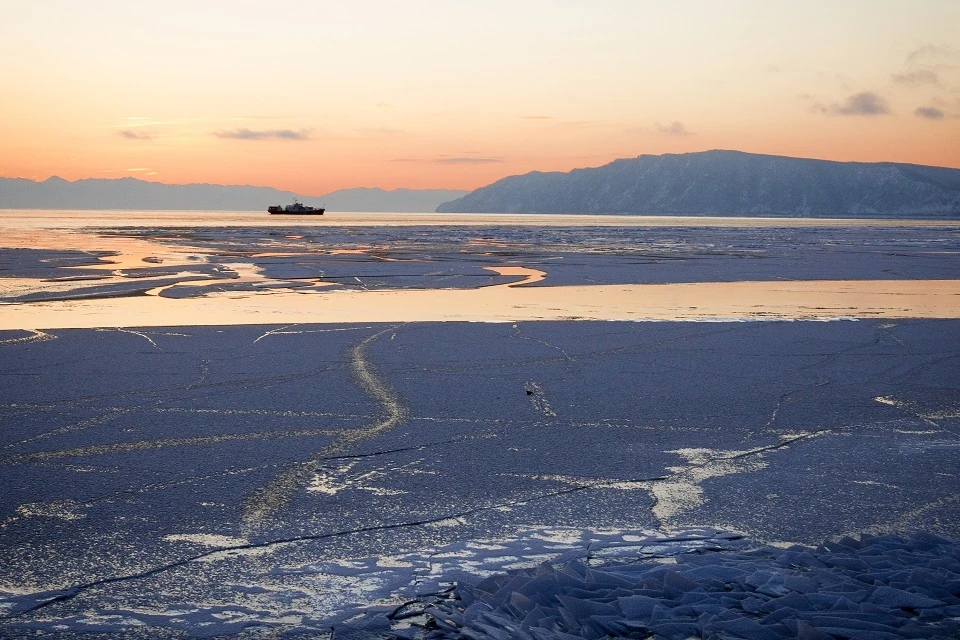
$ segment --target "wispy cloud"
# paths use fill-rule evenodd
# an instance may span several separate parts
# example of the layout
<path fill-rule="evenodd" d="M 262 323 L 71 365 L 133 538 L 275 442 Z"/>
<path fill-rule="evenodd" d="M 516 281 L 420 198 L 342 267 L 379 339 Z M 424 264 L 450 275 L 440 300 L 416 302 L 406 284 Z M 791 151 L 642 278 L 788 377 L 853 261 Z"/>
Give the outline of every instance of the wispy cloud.
<path fill-rule="evenodd" d="M 883 97 L 873 92 L 862 92 L 850 96 L 842 103 L 833 103 L 828 105 L 818 104 L 813 107 L 815 111 L 832 115 L 857 116 L 873 116 L 890 114 L 891 110 Z"/>
<path fill-rule="evenodd" d="M 676 121 L 666 125 L 656 123 L 655 127 L 658 132 L 666 135 L 677 136 L 688 136 L 693 135 L 682 122 Z"/>
<path fill-rule="evenodd" d="M 947 45 L 934 45 L 930 44 L 921 47 L 913 51 L 908 55 L 906 60 L 908 65 L 921 65 L 942 64 L 948 60 L 960 60 L 960 49 Z"/>
<path fill-rule="evenodd" d="M 152 171 L 152 168 L 129 168 L 125 171 L 132 172 L 148 172 Z"/>
<path fill-rule="evenodd" d="M 487 164 L 502 163 L 505 159 L 497 157 L 482 157 L 466 156 L 464 157 L 442 157 L 434 159 L 433 162 L 440 164 L 449 164 L 453 165 L 460 164 Z"/>
<path fill-rule="evenodd" d="M 153 140 L 153 135 L 146 132 L 137 131 L 129 129 L 126 129 L 118 131 L 118 135 L 124 138 L 134 140 L 144 140 L 146 141 Z"/>
<path fill-rule="evenodd" d="M 491 164 L 501 163 L 506 160 L 501 157 L 456 156 L 440 156 L 431 158 L 420 158 L 410 157 L 394 158 L 392 162 L 416 162 L 449 165 Z"/>
<path fill-rule="evenodd" d="M 311 129 L 291 130 L 292 129 L 269 130 L 253 130 L 246 128 L 240 128 L 232 130 L 220 130 L 211 133 L 215 136 L 226 139 L 249 140 L 266 140 L 270 139 L 291 140 L 296 140 L 301 141 L 310 139 Z"/>
<path fill-rule="evenodd" d="M 945 112 L 935 107 L 925 106 L 920 106 L 914 112 L 914 116 L 932 120 L 940 120 L 945 118 Z"/>
<path fill-rule="evenodd" d="M 939 78 L 936 72 L 927 69 L 917 69 L 892 75 L 893 81 L 899 84 L 910 86 L 935 85 L 939 85 Z"/>

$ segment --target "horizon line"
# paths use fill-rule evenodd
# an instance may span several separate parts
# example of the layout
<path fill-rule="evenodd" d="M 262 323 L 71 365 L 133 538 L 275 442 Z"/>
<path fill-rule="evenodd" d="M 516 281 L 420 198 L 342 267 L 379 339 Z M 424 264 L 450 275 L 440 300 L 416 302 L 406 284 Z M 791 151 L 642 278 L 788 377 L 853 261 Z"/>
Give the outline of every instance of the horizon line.
<path fill-rule="evenodd" d="M 378 190 L 389 193 L 403 190 L 410 191 L 458 191 L 471 192 L 503 179 L 538 173 L 546 174 L 550 173 L 563 174 L 581 170 L 598 169 L 619 161 L 630 160 L 647 157 L 683 156 L 718 152 L 799 160 L 806 160 L 839 164 L 884 165 L 891 164 L 956 170 L 960 170 L 960 166 L 937 165 L 891 160 L 870 161 L 850 160 L 835 160 L 824 158 L 753 152 L 736 149 L 713 148 L 687 152 L 651 154 L 642 153 L 635 156 L 618 157 L 599 165 L 575 167 L 567 171 L 544 171 L 533 169 L 524 173 L 509 174 L 474 189 L 424 188 L 396 187 L 392 189 L 375 186 L 358 186 L 338 188 L 319 195 L 308 195 L 269 185 L 243 184 L 227 184 L 204 182 L 173 183 L 156 180 L 148 180 L 132 175 L 113 177 L 87 177 L 71 180 L 52 174 L 43 179 L 20 176 L 6 176 L 0 175 L 0 179 L 11 180 L 25 180 L 39 184 L 55 179 L 71 184 L 87 180 L 115 181 L 124 180 L 131 180 L 144 183 L 168 186 L 209 186 L 229 188 L 253 188 L 270 189 L 304 197 L 319 198 L 341 191 L 360 189 Z"/>

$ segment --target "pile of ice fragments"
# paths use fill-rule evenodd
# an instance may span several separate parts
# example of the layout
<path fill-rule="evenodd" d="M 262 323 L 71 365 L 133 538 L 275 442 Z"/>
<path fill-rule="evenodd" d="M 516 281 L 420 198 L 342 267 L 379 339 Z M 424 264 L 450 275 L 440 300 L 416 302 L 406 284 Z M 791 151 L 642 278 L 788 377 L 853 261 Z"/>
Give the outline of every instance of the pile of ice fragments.
<path fill-rule="evenodd" d="M 818 546 L 714 553 L 682 554 L 669 563 L 648 561 L 594 568 L 576 560 L 557 568 L 545 563 L 540 568 L 491 577 L 474 585 L 458 584 L 452 599 L 429 606 L 426 627 L 394 633 L 394 637 L 419 637 L 434 640 L 560 640 L 622 638 L 655 639 L 719 638 L 831 640 L 836 638 L 874 640 L 909 638 L 960 638 L 960 543 L 930 535 L 863 537 L 859 540 L 848 538 Z"/>

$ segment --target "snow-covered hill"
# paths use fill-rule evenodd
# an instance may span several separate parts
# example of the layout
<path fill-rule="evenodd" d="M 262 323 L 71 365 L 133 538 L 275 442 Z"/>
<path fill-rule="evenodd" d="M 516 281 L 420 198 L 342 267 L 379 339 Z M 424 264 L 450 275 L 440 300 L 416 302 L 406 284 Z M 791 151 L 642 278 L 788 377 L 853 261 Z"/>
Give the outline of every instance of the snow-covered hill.
<path fill-rule="evenodd" d="M 439 207 L 437 212 L 574 213 L 730 216 L 960 218 L 960 169 L 892 163 L 866 163 L 838 162 L 716 150 L 684 154 L 644 155 L 631 159 L 621 159 L 597 168 L 577 169 L 567 173 L 533 173 L 505 178 Z"/>

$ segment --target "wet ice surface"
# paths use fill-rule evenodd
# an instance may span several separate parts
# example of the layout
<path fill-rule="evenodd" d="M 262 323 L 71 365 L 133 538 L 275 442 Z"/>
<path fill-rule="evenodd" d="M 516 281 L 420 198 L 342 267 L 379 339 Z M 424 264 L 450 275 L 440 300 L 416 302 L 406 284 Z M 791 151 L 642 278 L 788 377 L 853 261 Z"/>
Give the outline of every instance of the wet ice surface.
<path fill-rule="evenodd" d="M 866 320 L 827 322 L 675 323 L 671 322 L 363 323 L 1 331 L 0 346 L 0 637 L 63 637 L 90 632 L 112 638 L 325 634 L 348 618 L 356 623 L 426 594 L 556 558 L 601 561 L 694 553 L 720 560 L 758 545 L 816 544 L 831 536 L 923 532 L 960 538 L 960 320 Z M 174 247 L 159 262 L 67 251 L 0 250 L 4 275 L 37 280 L 44 295 L 202 297 L 218 286 L 246 296 L 263 286 L 466 287 L 519 282 L 525 275 L 501 275 L 487 267 L 520 267 L 545 272 L 547 279 L 533 284 L 804 278 L 956 278 L 958 242 L 956 229 L 498 229 L 200 229 L 115 230 Z"/>
<path fill-rule="evenodd" d="M 0 249 L 0 275 L 50 279 L 30 290 L 0 290 L 0 302 L 33 301 L 139 295 L 152 290 L 166 298 L 200 297 L 215 292 L 234 293 L 323 287 L 323 291 L 444 288 L 461 289 L 523 281 L 523 275 L 499 275 L 489 268 L 519 266 L 545 271 L 548 278 L 532 286 L 788 280 L 841 280 L 954 279 L 960 271 L 960 230 L 954 226 L 905 228 L 895 227 L 756 228 L 586 227 L 560 228 L 543 227 L 331 227 L 273 230 L 266 228 L 141 228 L 92 230 L 112 241 L 115 250 L 51 252 L 45 249 Z M 124 241 L 135 243 L 123 255 Z M 34 236 L 22 231 L 24 243 Z M 152 245 L 158 255 L 148 255 Z"/>
<path fill-rule="evenodd" d="M 93 230 L 63 232 L 50 230 L 14 231 L 0 238 L 0 329 L 127 328 L 206 325 L 383 322 L 601 320 L 620 321 L 887 318 L 960 318 L 960 281 L 958 277 L 957 226 L 767 227 L 735 227 L 453 227 L 305 227 L 280 231 L 267 228 L 209 228 Z"/>

